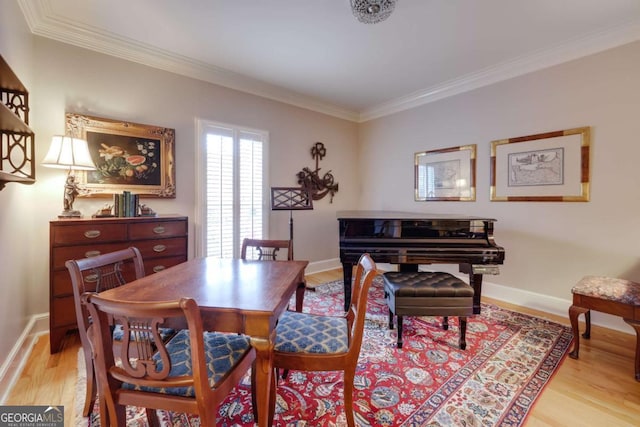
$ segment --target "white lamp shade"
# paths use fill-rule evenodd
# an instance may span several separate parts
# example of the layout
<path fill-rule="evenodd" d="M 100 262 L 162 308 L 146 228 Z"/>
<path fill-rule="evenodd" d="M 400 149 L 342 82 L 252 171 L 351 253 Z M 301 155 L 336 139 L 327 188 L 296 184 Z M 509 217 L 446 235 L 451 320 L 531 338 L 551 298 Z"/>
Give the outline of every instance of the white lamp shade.
<path fill-rule="evenodd" d="M 52 141 L 49 150 L 42 163 L 43 166 L 56 168 L 79 170 L 94 170 L 96 169 L 89 152 L 87 140 L 57 135 L 52 137 Z"/>

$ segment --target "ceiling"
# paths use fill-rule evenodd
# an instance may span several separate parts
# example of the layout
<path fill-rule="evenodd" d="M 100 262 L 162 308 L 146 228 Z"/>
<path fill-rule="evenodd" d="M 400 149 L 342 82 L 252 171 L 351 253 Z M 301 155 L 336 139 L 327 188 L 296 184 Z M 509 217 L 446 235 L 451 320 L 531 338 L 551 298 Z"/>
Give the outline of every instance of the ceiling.
<path fill-rule="evenodd" d="M 351 13 L 349 0 L 108 0 L 18 0 L 30 28 L 34 34 L 339 117 L 359 122 L 382 116 L 640 39 L 640 0 L 399 0 L 393 13 L 386 21 L 376 24 L 361 24 Z"/>

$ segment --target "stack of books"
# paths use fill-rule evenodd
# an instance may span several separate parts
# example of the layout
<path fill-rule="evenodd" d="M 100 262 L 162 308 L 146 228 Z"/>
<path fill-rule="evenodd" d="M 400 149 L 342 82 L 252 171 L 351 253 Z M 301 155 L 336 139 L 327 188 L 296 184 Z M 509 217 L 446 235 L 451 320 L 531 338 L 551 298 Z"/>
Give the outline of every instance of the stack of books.
<path fill-rule="evenodd" d="M 140 216 L 139 194 L 133 194 L 129 191 L 123 191 L 122 194 L 114 194 L 113 205 L 113 215 L 116 217 L 131 217 Z"/>

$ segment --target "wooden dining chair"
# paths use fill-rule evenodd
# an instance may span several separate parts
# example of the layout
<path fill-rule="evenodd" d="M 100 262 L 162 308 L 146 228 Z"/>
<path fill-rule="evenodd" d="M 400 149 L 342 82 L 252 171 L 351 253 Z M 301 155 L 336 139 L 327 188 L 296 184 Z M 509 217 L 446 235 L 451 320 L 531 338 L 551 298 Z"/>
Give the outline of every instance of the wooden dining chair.
<path fill-rule="evenodd" d="M 125 249 L 76 260 L 68 260 L 65 264 L 70 274 L 72 286 L 77 323 L 85 361 L 86 373 L 86 386 L 85 401 L 83 409 L 83 417 L 89 415 L 95 403 L 96 395 L 96 388 L 93 361 L 93 353 L 88 335 L 90 331 L 91 320 L 87 310 L 81 303 L 81 295 L 85 292 L 100 292 L 120 286 L 128 282 L 145 276 L 143 261 L 140 251 L 135 246 Z M 171 328 L 163 328 L 162 335 L 165 340 L 171 337 L 176 331 Z M 122 329 L 118 327 L 113 330 L 116 341 L 120 341 L 122 337 Z"/>
<path fill-rule="evenodd" d="M 81 295 L 88 291 L 97 292 L 123 285 L 128 281 L 145 276 L 142 256 L 137 248 L 131 247 L 126 249 L 77 260 L 68 260 L 65 264 L 70 274 L 72 286 L 77 323 L 85 361 L 86 373 L 86 392 L 83 413 L 85 417 L 89 415 L 94 405 L 96 397 L 96 388 L 91 344 L 87 335 L 91 322 L 87 309 L 81 305 Z"/>
<path fill-rule="evenodd" d="M 293 260 L 293 244 L 292 240 L 279 240 L 255 239 L 245 238 L 242 243 L 241 250 L 241 259 L 245 260 L 249 259 L 264 260 L 278 260 L 279 250 L 286 250 L 286 257 L 281 258 L 289 261 Z M 303 279 L 296 289 L 295 306 L 296 312 L 302 312 L 303 307 L 304 295 L 306 287 L 306 281 Z"/>
<path fill-rule="evenodd" d="M 94 321 L 95 332 L 90 336 L 95 348 L 95 361 L 100 400 L 101 426 L 121 427 L 126 425 L 126 405 L 146 407 L 149 426 L 159 425 L 156 412 L 149 409 L 163 409 L 168 411 L 198 414 L 201 426 L 215 426 L 218 407 L 232 389 L 250 369 L 255 359 L 256 353 L 246 335 L 204 332 L 200 310 L 195 300 L 186 297 L 175 301 L 153 302 L 134 302 L 108 299 L 96 293 L 85 293 L 82 299 Z M 117 364 L 112 350 L 113 342 L 112 325 L 115 321 L 122 326 L 124 333 L 119 355 L 121 363 Z M 160 329 L 169 323 L 186 324 L 187 329 L 181 329 L 168 343 L 162 339 Z"/>
<path fill-rule="evenodd" d="M 316 371 L 344 371 L 344 390 L 345 412 L 349 427 L 355 427 L 353 408 L 353 392 L 356 367 L 361 347 L 369 288 L 377 273 L 375 263 L 369 254 L 363 254 L 359 259 L 353 284 L 351 303 L 348 311 L 342 316 L 326 316 L 307 313 L 287 312 L 281 317 L 277 326 L 274 350 L 274 371 L 270 407 L 270 419 L 273 420 L 275 409 L 275 388 L 279 370 L 284 368 L 285 374 L 289 370 Z"/>

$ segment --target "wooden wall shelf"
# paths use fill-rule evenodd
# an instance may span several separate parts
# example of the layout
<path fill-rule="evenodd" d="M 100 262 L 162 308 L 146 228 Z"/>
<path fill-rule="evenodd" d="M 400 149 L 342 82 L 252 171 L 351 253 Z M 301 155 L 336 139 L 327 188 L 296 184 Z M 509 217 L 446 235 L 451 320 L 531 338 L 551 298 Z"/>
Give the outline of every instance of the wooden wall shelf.
<path fill-rule="evenodd" d="M 8 182 L 16 182 L 26 184 L 31 184 L 35 182 L 35 135 L 29 126 L 29 98 L 27 90 L 3 58 L 0 55 L 0 190 L 2 190 Z"/>

